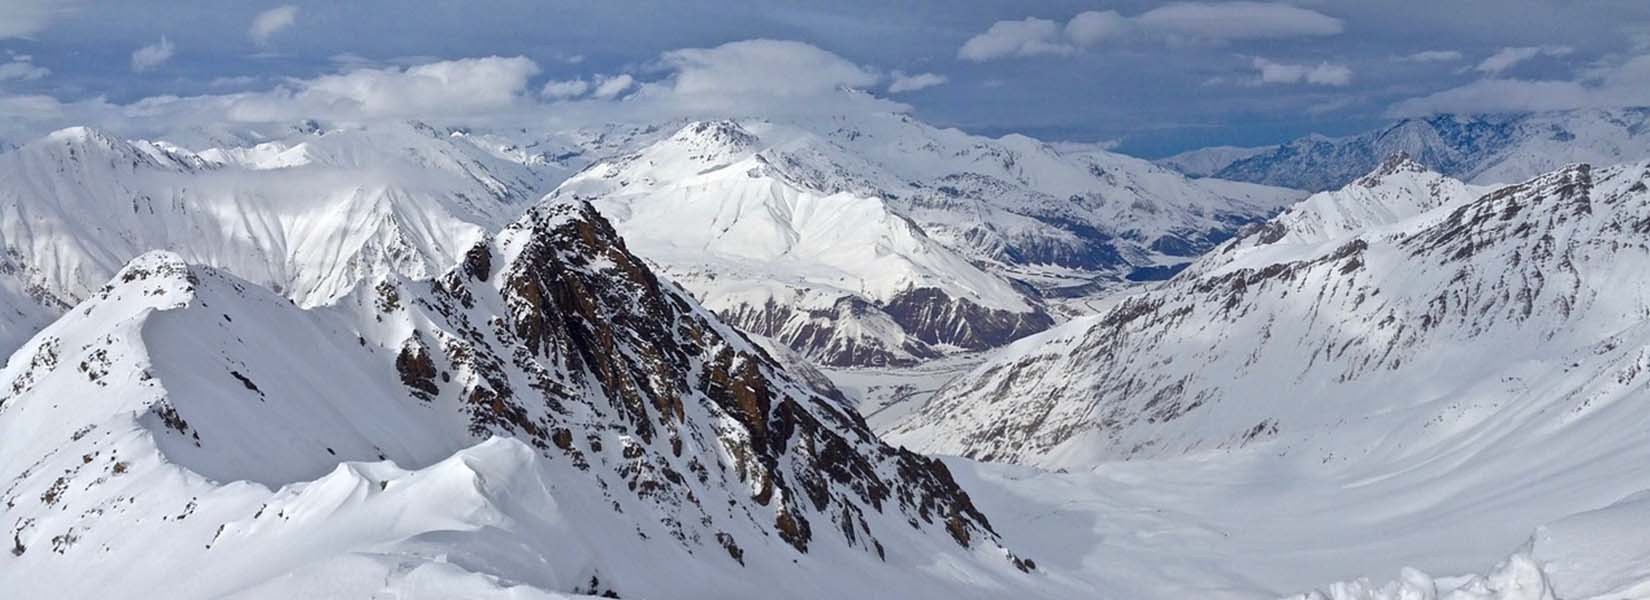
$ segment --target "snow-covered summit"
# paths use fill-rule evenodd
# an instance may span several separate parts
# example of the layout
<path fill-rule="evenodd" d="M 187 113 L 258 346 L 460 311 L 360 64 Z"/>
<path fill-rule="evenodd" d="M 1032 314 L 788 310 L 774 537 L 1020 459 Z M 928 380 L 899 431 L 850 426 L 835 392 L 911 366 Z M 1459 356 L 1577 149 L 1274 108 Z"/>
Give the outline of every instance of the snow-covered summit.
<path fill-rule="evenodd" d="M 1234 150 L 1225 147 L 1196 150 L 1157 161 L 1191 175 L 1270 184 L 1312 190 L 1333 189 L 1357 179 L 1387 156 L 1401 152 L 1444 174 L 1476 184 L 1509 184 L 1577 162 L 1604 166 L 1650 158 L 1650 108 L 1618 108 L 1511 114 L 1462 115 L 1448 114 L 1403 119 L 1380 129 L 1344 137 L 1308 136 L 1279 146 Z"/>
<path fill-rule="evenodd" d="M 896 440 L 931 451 L 1054 465 L 1086 464 L 1101 458 L 1172 455 L 1281 437 L 1286 448 L 1339 456 L 1362 452 L 1363 434 L 1406 438 L 1405 454 L 1460 440 L 1424 424 L 1486 418 L 1464 406 L 1522 406 L 1496 415 L 1509 418 L 1535 406 L 1591 414 L 1572 402 L 1609 403 L 1631 388 L 1609 383 L 1636 355 L 1639 316 L 1650 302 L 1637 291 L 1645 245 L 1633 241 L 1643 216 L 1650 165 L 1638 163 L 1604 169 L 1578 165 L 1485 193 L 1412 169 L 1383 176 L 1374 188 L 1356 184 L 1312 199 L 1205 258 L 1163 288 L 1126 299 L 1113 309 L 1023 341 L 949 386 L 899 430 Z M 1548 378 L 1538 389 L 1516 382 Z"/>
<path fill-rule="evenodd" d="M 946 347 L 977 349 L 998 345 L 1048 326 L 1038 294 L 1022 280 L 1079 282 L 1170 265 L 1225 238 L 1241 224 L 1269 215 L 1297 195 L 1285 190 L 1220 182 L 1194 182 L 1152 164 L 1103 152 L 1064 153 L 1024 135 L 990 139 L 932 127 L 900 114 L 778 123 L 753 119 L 692 122 L 642 150 L 597 164 L 564 182 L 551 197 L 588 199 L 609 216 L 637 250 L 737 326 L 778 339 L 817 360 L 833 364 L 902 363 L 938 355 Z"/>
<path fill-rule="evenodd" d="M 769 594 L 778 586 L 830 596 L 898 591 L 905 596 L 985 597 L 1011 588 L 1055 595 L 1031 564 L 1009 553 L 940 462 L 882 444 L 851 410 L 790 377 L 762 351 L 649 270 L 588 204 L 544 205 L 464 253 L 459 265 L 430 281 L 384 275 L 326 307 L 304 309 L 246 280 L 163 251 L 143 254 L 23 348 L 0 375 L 0 472 L 12 551 L 0 556 L 0 588 L 29 594 L 203 597 L 304 595 L 306 590 L 422 590 L 429 594 L 718 597 Z"/>

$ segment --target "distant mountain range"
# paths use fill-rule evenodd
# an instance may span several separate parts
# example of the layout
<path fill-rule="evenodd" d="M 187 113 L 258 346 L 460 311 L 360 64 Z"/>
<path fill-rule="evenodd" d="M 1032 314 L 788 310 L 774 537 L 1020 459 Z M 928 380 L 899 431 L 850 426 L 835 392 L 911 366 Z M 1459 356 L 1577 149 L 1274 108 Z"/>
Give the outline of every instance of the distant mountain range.
<path fill-rule="evenodd" d="M 1052 325 L 1041 297 L 1066 285 L 1088 290 L 1095 280 L 1161 279 L 1245 225 L 1269 216 L 1303 195 L 1293 190 L 1209 179 L 1193 180 L 1144 161 L 1096 150 L 1066 153 L 1022 135 L 991 139 L 927 125 L 905 115 L 869 115 L 782 123 L 753 120 L 696 121 L 635 152 L 600 162 L 564 182 L 550 197 L 588 200 L 609 217 L 637 250 L 735 326 L 778 339 L 816 362 L 837 366 L 909 364 L 959 349 L 978 350 L 1001 345 Z"/>
<path fill-rule="evenodd" d="M 1513 183 L 1574 163 L 1607 165 L 1650 157 L 1650 108 L 1624 108 L 1493 115 L 1441 115 L 1401 120 L 1381 129 L 1344 137 L 1309 136 L 1278 146 L 1251 148 L 1216 147 L 1191 151 L 1156 161 L 1193 177 L 1209 177 L 1318 191 L 1341 187 L 1373 169 L 1387 157 L 1401 153 L 1440 173 L 1473 183 Z"/>

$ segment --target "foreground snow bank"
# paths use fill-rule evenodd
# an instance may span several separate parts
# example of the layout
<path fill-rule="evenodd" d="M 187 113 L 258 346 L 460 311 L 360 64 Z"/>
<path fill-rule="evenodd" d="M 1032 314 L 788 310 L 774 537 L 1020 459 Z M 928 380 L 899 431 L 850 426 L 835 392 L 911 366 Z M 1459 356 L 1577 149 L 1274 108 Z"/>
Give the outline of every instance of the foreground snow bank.
<path fill-rule="evenodd" d="M 1366 578 L 1337 583 L 1309 593 L 1292 596 L 1290 600 L 1541 600 L 1570 599 L 1625 600 L 1650 598 L 1650 537 L 1645 534 L 1650 518 L 1650 492 L 1641 492 L 1602 509 L 1576 514 L 1539 528 L 1524 548 L 1484 575 L 1461 578 L 1434 578 L 1414 569 L 1404 569 L 1397 580 L 1378 586 Z"/>
<path fill-rule="evenodd" d="M 1290 600 L 1554 600 L 1555 596 L 1546 576 L 1533 559 L 1523 553 L 1511 557 L 1486 575 L 1469 577 L 1462 579 L 1437 579 L 1416 569 L 1404 569 L 1398 579 L 1378 586 L 1366 578 L 1332 584 L 1323 589 L 1290 597 Z"/>

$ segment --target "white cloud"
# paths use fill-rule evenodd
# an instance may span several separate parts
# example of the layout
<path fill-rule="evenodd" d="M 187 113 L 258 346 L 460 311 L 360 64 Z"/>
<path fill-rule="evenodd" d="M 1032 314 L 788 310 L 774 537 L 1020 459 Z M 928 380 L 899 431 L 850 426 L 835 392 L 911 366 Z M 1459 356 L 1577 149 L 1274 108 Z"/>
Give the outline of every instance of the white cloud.
<path fill-rule="evenodd" d="M 887 88 L 888 93 L 895 94 L 915 91 L 944 84 L 949 80 L 945 76 L 929 72 L 917 74 L 909 74 L 896 70 L 891 74 L 893 79 Z"/>
<path fill-rule="evenodd" d="M 1331 86 L 1344 86 L 1350 84 L 1352 77 L 1352 70 L 1346 65 L 1323 62 L 1316 65 L 1278 63 L 1257 57 L 1252 60 L 1252 67 L 1260 72 L 1260 83 L 1272 83 L 1291 84 L 1302 83 Z"/>
<path fill-rule="evenodd" d="M 247 75 L 230 76 L 214 78 L 207 84 L 211 87 L 219 88 L 228 87 L 243 87 L 248 86 L 259 81 L 259 77 Z"/>
<path fill-rule="evenodd" d="M 681 96 L 758 94 L 784 96 L 798 96 L 832 92 L 842 87 L 861 88 L 875 84 L 878 78 L 874 71 L 859 66 L 835 54 L 801 42 L 762 39 L 734 42 L 708 49 L 684 49 L 667 52 L 661 56 L 660 63 L 675 72 L 670 88 L 673 93 Z"/>
<path fill-rule="evenodd" d="M 1530 59 L 1540 56 L 1564 56 L 1573 52 L 1573 48 L 1566 46 L 1549 45 L 1532 47 L 1509 47 L 1501 49 L 1487 58 L 1474 68 L 1478 71 L 1492 75 L 1498 74 L 1505 70 Z"/>
<path fill-rule="evenodd" d="M 590 90 L 590 83 L 581 79 L 571 80 L 553 80 L 545 83 L 540 92 L 543 96 L 553 99 L 568 99 L 582 96 Z"/>
<path fill-rule="evenodd" d="M 132 53 L 130 59 L 132 70 L 138 72 L 150 70 L 167 62 L 174 56 L 175 46 L 164 34 L 158 42 L 141 47 Z"/>
<path fill-rule="evenodd" d="M 577 127 L 603 123 L 651 123 L 678 118 L 809 117 L 910 110 L 910 106 L 860 91 L 886 81 L 877 71 L 805 43 L 752 39 L 716 47 L 673 50 L 634 70 L 582 79 L 584 90 L 578 95 L 556 97 L 579 87 L 561 82 L 530 86 L 540 67 L 525 57 L 489 57 L 439 61 L 411 66 L 369 67 L 341 64 L 338 72 L 311 78 L 283 78 L 271 89 L 183 97 L 158 96 L 120 105 L 99 97 L 68 102 L 41 95 L 0 95 L 0 139 L 19 140 L 65 126 L 91 124 L 131 137 L 162 137 L 204 127 L 253 127 L 312 119 L 341 124 L 408 118 L 479 127 Z M 243 86 L 249 79 L 222 80 L 225 86 Z"/>
<path fill-rule="evenodd" d="M 908 111 L 910 106 L 862 92 L 883 80 L 877 70 L 854 63 L 828 51 L 800 42 L 761 39 L 733 42 L 712 48 L 683 49 L 666 52 L 636 73 L 597 78 L 594 87 L 631 75 L 629 90 L 608 99 L 593 93 L 580 99 L 557 102 L 549 106 L 554 119 L 567 122 L 615 121 L 634 122 L 679 118 L 784 117 Z M 655 75 L 644 81 L 639 75 Z"/>
<path fill-rule="evenodd" d="M 612 99 L 620 96 L 635 84 L 635 79 L 630 74 L 620 74 L 609 77 L 599 78 L 591 94 L 592 98 L 603 99 Z"/>
<path fill-rule="evenodd" d="M 1422 51 L 1396 58 L 1399 62 L 1420 63 L 1443 62 L 1451 62 L 1461 60 L 1463 56 L 1462 52 L 1450 50 L 1431 50 L 1427 51 Z"/>
<path fill-rule="evenodd" d="M 1344 30 L 1340 20 L 1312 10 L 1281 3 L 1238 1 L 1218 3 L 1188 2 L 1172 4 L 1151 10 L 1134 18 L 1143 27 L 1162 34 L 1193 40 L 1220 41 L 1276 39 L 1338 35 Z"/>
<path fill-rule="evenodd" d="M 1076 15 L 1066 24 L 1065 31 L 1068 38 L 1077 45 L 1088 47 L 1097 45 L 1105 41 L 1125 35 L 1131 26 L 1129 20 L 1114 11 L 1088 11 Z"/>
<path fill-rule="evenodd" d="M 17 80 L 36 80 L 48 75 L 52 72 L 45 67 L 41 67 L 32 63 L 32 56 L 13 54 L 10 61 L 0 64 L 0 81 Z"/>
<path fill-rule="evenodd" d="M 356 119 L 455 116 L 471 115 L 512 107 L 522 102 L 528 80 L 540 71 L 536 63 L 524 57 L 508 58 L 495 56 L 435 62 L 406 68 L 362 68 L 307 80 L 290 80 L 289 87 L 238 99 L 230 107 L 228 118 L 239 121 L 273 121 L 314 117 L 340 119 Z"/>
<path fill-rule="evenodd" d="M 1045 55 L 1070 56 L 1080 50 L 1116 40 L 1131 39 L 1165 42 L 1170 44 L 1215 43 L 1339 35 L 1344 29 L 1341 20 L 1309 9 L 1276 2 L 1237 1 L 1220 3 L 1180 2 L 1153 9 L 1132 17 L 1125 17 L 1114 11 L 1089 11 L 1078 14 L 1065 23 L 1031 17 L 1019 20 L 997 21 L 984 32 L 967 40 L 957 53 L 959 58 L 979 62 L 1005 58 Z"/>
<path fill-rule="evenodd" d="M 253 20 L 249 30 L 249 35 L 253 42 L 261 46 L 268 44 L 270 39 L 273 35 L 294 25 L 299 10 L 297 6 L 291 5 L 284 5 L 259 13 Z"/>
<path fill-rule="evenodd" d="M 1594 69 L 1589 69 L 1573 80 L 1532 80 L 1489 78 L 1398 103 L 1388 111 L 1389 116 L 1406 117 L 1443 113 L 1525 112 L 1590 108 L 1612 108 L 1650 105 L 1650 55 L 1640 55 L 1616 64 Z"/>
<path fill-rule="evenodd" d="M 72 10 L 75 3 L 62 0 L 0 0 L 0 39 L 19 38 L 28 37 L 47 28 L 51 22 L 64 13 Z"/>
<path fill-rule="evenodd" d="M 1065 42 L 1060 24 L 1049 20 L 1028 17 L 1017 21 L 997 21 L 986 31 L 967 40 L 958 52 L 958 58 L 979 62 L 1001 58 L 1043 55 L 1069 55 L 1076 51 L 1075 47 Z"/>

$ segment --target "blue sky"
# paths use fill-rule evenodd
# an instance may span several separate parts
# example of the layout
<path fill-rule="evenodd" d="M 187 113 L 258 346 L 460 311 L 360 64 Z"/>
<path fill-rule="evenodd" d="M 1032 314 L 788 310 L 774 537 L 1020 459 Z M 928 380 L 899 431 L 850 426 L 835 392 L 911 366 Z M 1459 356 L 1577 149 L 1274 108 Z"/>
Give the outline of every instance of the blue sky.
<path fill-rule="evenodd" d="M 989 134 L 1020 132 L 1052 140 L 1115 142 L 1121 151 L 1150 156 L 1209 145 L 1274 143 L 1311 132 L 1338 134 L 1370 128 L 1396 117 L 1440 111 L 1491 111 L 1650 104 L 1650 1 L 1503 0 L 1230 2 L 904 1 L 775 2 L 705 1 L 279 2 L 275 3 L 0 1 L 0 118 L 56 124 L 82 118 L 103 126 L 138 128 L 165 120 L 286 118 L 304 110 L 350 116 L 429 114 L 430 119 L 625 119 L 647 114 L 826 110 L 845 102 L 873 109 L 909 110 L 924 120 Z M 424 76 L 469 83 L 475 92 L 454 98 L 409 80 L 412 69 Z M 842 86 L 867 91 L 844 100 Z M 730 100 L 714 92 L 737 87 Z"/>

